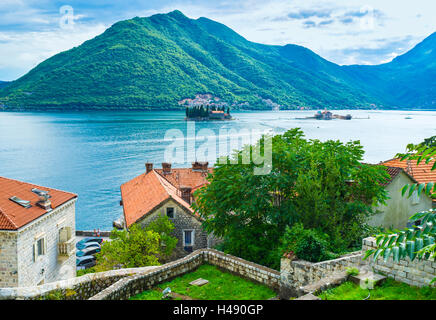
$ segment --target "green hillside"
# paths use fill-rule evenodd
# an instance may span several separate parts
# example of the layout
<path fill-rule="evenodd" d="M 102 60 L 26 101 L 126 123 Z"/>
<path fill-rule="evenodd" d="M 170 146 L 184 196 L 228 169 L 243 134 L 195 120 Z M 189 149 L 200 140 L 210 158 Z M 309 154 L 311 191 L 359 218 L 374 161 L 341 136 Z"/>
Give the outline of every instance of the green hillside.
<path fill-rule="evenodd" d="M 388 104 L 399 107 L 410 107 L 428 109 L 436 109 L 436 33 L 435 32 L 408 52 L 395 58 L 392 62 L 376 66 L 350 66 L 345 68 L 352 76 L 357 77 L 358 81 L 364 91 L 383 100 Z"/>
<path fill-rule="evenodd" d="M 361 85 L 366 73 L 366 68 L 341 67 L 322 58 L 306 48 L 294 45 L 278 46 L 263 45 L 248 41 L 226 26 L 205 18 L 189 19 L 178 10 L 167 14 L 159 14 L 146 18 L 136 18 L 116 23 L 102 34 L 72 49 L 54 56 L 41 63 L 27 74 L 0 90 L 0 105 L 5 109 L 42 109 L 46 110 L 97 109 L 165 109 L 184 108 L 177 103 L 184 98 L 193 98 L 198 94 L 209 93 L 237 107 L 242 103 L 249 103 L 249 108 L 267 108 L 262 99 L 269 99 L 285 108 L 292 109 L 301 106 L 317 108 L 347 108 L 368 107 L 372 104 L 393 106 L 397 103 L 397 99 L 388 99 L 376 89 Z M 377 79 L 382 79 L 378 72 Z"/>

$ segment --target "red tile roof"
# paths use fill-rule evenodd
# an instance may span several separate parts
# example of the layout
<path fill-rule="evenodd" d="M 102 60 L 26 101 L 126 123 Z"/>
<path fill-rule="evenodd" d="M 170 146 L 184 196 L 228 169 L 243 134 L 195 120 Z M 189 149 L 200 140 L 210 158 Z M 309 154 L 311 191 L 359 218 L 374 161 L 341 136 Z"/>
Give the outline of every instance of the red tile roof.
<path fill-rule="evenodd" d="M 436 161 L 432 161 L 427 164 L 423 161 L 417 164 L 417 160 L 406 160 L 402 161 L 399 158 L 393 159 L 386 161 L 380 163 L 385 166 L 402 168 L 407 173 L 415 179 L 417 183 L 423 183 L 436 182 L 436 170 L 430 170 L 435 162 Z M 436 202 L 436 199 L 433 200 Z"/>
<path fill-rule="evenodd" d="M 417 181 L 403 169 L 398 167 L 392 167 L 386 166 L 386 170 L 390 177 L 389 180 L 382 184 L 383 186 L 387 186 L 388 185 L 402 172 L 403 172 L 415 183 L 417 183 Z"/>
<path fill-rule="evenodd" d="M 436 182 L 436 170 L 431 170 L 432 167 L 435 161 L 432 161 L 427 164 L 423 161 L 417 164 L 417 160 L 408 160 L 400 161 L 400 159 L 392 159 L 387 161 L 380 163 L 386 166 L 396 167 L 403 168 L 406 172 L 412 176 L 420 183 Z"/>
<path fill-rule="evenodd" d="M 199 170 L 194 170 L 191 168 L 172 168 L 170 173 L 163 174 L 162 169 L 156 169 L 154 170 L 167 180 L 173 185 L 177 188 L 179 188 L 182 186 L 187 186 L 195 189 L 202 185 L 209 183 L 206 179 L 209 173 L 213 173 L 213 168 L 208 168 L 208 172 L 204 172 Z"/>
<path fill-rule="evenodd" d="M 0 230 L 16 230 L 22 227 L 47 213 L 47 211 L 36 204 L 39 200 L 39 197 L 31 191 L 32 188 L 36 188 L 41 190 L 48 191 L 51 196 L 50 200 L 54 209 L 58 207 L 72 199 L 78 197 L 75 194 L 19 181 L 2 177 L 0 177 Z M 16 203 L 8 199 L 14 196 L 24 200 L 30 201 L 31 207 L 27 209 Z"/>
<path fill-rule="evenodd" d="M 172 173 L 163 175 L 161 169 L 157 169 L 140 175 L 133 179 L 121 185 L 121 192 L 125 221 L 128 228 L 134 223 L 146 215 L 152 212 L 163 204 L 167 200 L 172 199 L 178 203 L 188 212 L 193 214 L 194 212 L 189 203 L 181 198 L 180 190 L 176 186 L 184 185 L 189 186 L 200 178 L 199 172 L 195 172 L 192 176 L 188 178 L 189 174 L 185 169 L 172 169 Z M 172 180 L 176 185 L 172 184 Z M 182 181 L 182 184 L 178 183 Z"/>

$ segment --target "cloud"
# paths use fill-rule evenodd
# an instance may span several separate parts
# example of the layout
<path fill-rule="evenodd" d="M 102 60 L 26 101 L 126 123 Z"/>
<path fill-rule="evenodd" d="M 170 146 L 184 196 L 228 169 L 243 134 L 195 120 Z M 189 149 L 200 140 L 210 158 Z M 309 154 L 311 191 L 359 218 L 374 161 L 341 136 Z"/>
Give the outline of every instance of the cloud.
<path fill-rule="evenodd" d="M 329 25 L 335 22 L 333 21 L 335 20 L 331 19 L 329 20 L 323 20 L 318 23 L 315 22 L 311 20 L 307 20 L 303 22 L 303 27 L 306 28 L 321 28 Z"/>
<path fill-rule="evenodd" d="M 0 70 L 1 80 L 14 80 L 23 75 L 38 64 L 48 58 L 58 53 L 72 48 L 79 45 L 85 41 L 102 33 L 108 27 L 102 24 L 90 25 L 85 25 L 75 24 L 73 29 L 63 29 L 59 28 L 47 31 L 33 32 L 0 32 Z"/>
<path fill-rule="evenodd" d="M 414 45 L 419 39 L 411 35 L 406 36 L 393 39 L 379 38 L 372 41 L 371 45 L 358 45 L 338 50 L 331 50 L 328 55 L 334 56 L 338 59 L 342 59 L 343 63 L 347 65 L 352 64 L 377 64 L 390 62 L 394 58 L 399 55 L 402 54 Z"/>
<path fill-rule="evenodd" d="M 329 18 L 331 15 L 332 10 L 330 9 L 324 9 L 312 10 L 303 9 L 296 12 L 291 12 L 286 16 L 292 19 L 306 19 L 315 17 L 320 18 Z"/>

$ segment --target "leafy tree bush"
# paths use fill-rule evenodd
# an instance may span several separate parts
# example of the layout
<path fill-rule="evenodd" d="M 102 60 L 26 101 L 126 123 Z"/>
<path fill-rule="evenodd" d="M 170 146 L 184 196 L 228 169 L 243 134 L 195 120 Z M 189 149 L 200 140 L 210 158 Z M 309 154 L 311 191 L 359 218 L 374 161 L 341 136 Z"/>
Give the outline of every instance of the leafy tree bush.
<path fill-rule="evenodd" d="M 160 235 L 159 242 L 159 248 L 158 258 L 160 262 L 167 262 L 177 244 L 178 239 L 172 235 L 175 228 L 174 223 L 166 216 L 160 216 L 159 218 L 149 223 L 145 228 L 146 230 L 158 233 Z"/>
<path fill-rule="evenodd" d="M 162 216 L 144 228 L 139 225 L 134 224 L 130 227 L 129 231 L 125 230 L 120 231 L 115 229 L 111 232 L 111 241 L 104 242 L 101 248 L 101 252 L 96 254 L 97 259 L 97 263 L 94 268 L 96 272 L 111 270 L 117 268 L 128 268 L 158 265 L 168 257 L 172 252 L 177 242 L 177 238 L 170 235 L 175 226 L 166 216 Z"/>
<path fill-rule="evenodd" d="M 306 140 L 301 129 L 292 129 L 283 134 L 272 137 L 272 160 L 271 173 L 264 175 L 254 175 L 254 162 L 242 164 L 242 158 L 245 153 L 251 154 L 257 148 L 263 155 L 265 136 L 254 146 L 246 146 L 225 159 L 221 159 L 216 166 L 213 175 L 209 176 L 210 184 L 196 191 L 196 202 L 193 207 L 205 218 L 204 227 L 215 234 L 224 238 L 224 251 L 261 264 L 278 268 L 279 262 L 277 251 L 280 240 L 283 236 L 287 227 L 301 221 L 305 229 L 314 229 L 328 235 L 329 247 L 338 253 L 360 244 L 362 237 L 367 235 L 366 221 L 373 213 L 373 205 L 379 202 L 383 203 L 387 197 L 385 189 L 381 184 L 387 180 L 388 176 L 384 168 L 362 164 L 363 149 L 358 141 L 343 144 L 339 141 Z"/>
<path fill-rule="evenodd" d="M 278 250 L 278 255 L 291 251 L 294 252 L 297 258 L 313 262 L 317 262 L 337 257 L 329 251 L 329 236 L 314 229 L 304 229 L 303 223 L 295 223 L 291 229 L 288 225 L 281 240 L 281 244 Z"/>

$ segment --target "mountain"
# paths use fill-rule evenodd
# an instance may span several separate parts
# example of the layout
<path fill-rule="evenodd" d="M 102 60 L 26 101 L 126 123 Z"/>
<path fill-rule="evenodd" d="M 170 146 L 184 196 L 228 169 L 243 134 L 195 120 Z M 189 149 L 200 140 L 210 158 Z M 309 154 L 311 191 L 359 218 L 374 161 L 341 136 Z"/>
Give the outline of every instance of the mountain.
<path fill-rule="evenodd" d="M 264 101 L 269 99 L 287 108 L 302 106 L 317 108 L 364 108 L 374 104 L 390 107 L 433 106 L 435 93 L 426 89 L 434 85 L 434 79 L 425 85 L 434 70 L 434 60 L 429 62 L 426 56 L 430 46 L 434 48 L 434 40 L 421 43 L 424 48 L 417 48 L 387 64 L 373 67 L 361 66 L 339 66 L 324 59 L 308 49 L 296 45 L 274 46 L 250 42 L 226 26 L 205 18 L 189 19 L 178 10 L 165 14 L 159 14 L 144 18 L 135 18 L 116 23 L 102 34 L 70 50 L 58 54 L 46 60 L 22 77 L 0 90 L 0 104 L 6 109 L 62 109 L 165 109 L 182 108 L 178 102 L 183 99 L 193 98 L 198 94 L 209 93 L 236 107 L 247 102 L 250 108 L 266 108 Z M 402 93 L 395 90 L 397 82 L 405 89 Z M 410 84 L 410 74 L 417 78 Z M 416 70 L 415 65 L 422 66 L 421 70 Z M 419 91 L 413 91 L 419 85 Z M 389 84 L 384 83 L 390 78 Z"/>
<path fill-rule="evenodd" d="M 345 67 L 351 74 L 358 78 L 360 83 L 368 84 L 362 87 L 365 91 L 374 96 L 384 100 L 388 104 L 401 107 L 436 108 L 436 33 L 433 33 L 408 52 L 395 58 L 392 62 L 376 66 L 353 66 Z"/>
<path fill-rule="evenodd" d="M 7 86 L 9 82 L 7 81 L 0 81 L 0 88 Z"/>

